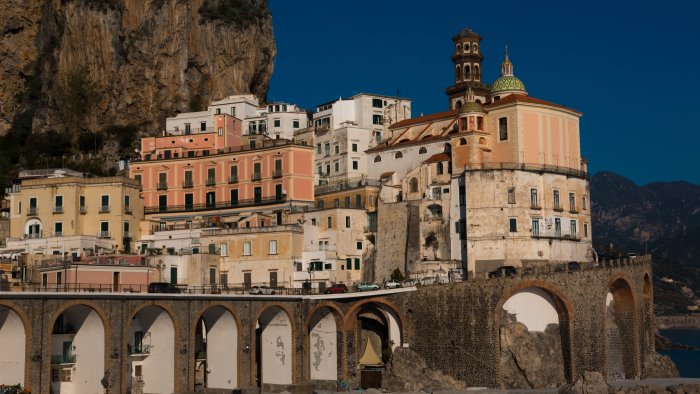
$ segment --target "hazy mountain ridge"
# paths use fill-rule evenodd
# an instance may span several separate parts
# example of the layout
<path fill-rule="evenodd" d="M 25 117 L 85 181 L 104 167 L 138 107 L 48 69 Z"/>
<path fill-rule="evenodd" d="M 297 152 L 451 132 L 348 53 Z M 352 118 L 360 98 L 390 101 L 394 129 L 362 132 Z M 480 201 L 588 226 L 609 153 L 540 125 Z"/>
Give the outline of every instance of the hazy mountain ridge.
<path fill-rule="evenodd" d="M 700 290 L 700 225 L 700 186 L 681 181 L 669 182 L 654 182 L 640 187 L 622 176 L 609 172 L 600 172 L 593 176 L 590 183 L 592 207 L 593 241 L 595 249 L 600 253 L 610 253 L 612 243 L 612 252 L 632 252 L 643 253 L 647 251 L 653 255 L 655 283 L 657 291 L 656 300 L 661 310 L 669 312 L 687 312 L 687 306 L 693 304 L 697 298 L 693 293 Z M 670 278 L 674 282 L 660 281 L 661 277 Z"/>

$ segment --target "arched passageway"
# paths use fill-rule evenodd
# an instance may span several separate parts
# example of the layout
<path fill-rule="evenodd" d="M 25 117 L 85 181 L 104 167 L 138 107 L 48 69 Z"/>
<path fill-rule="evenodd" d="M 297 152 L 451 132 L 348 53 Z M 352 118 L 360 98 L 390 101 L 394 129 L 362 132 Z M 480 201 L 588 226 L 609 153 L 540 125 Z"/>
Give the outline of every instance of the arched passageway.
<path fill-rule="evenodd" d="M 206 310 L 201 316 L 196 326 L 195 339 L 195 388 L 233 389 L 238 387 L 238 329 L 236 321 L 230 311 L 220 306 L 215 306 Z"/>
<path fill-rule="evenodd" d="M 610 284 L 605 303 L 605 315 L 606 349 L 608 367 L 607 376 L 609 380 L 619 380 L 633 378 L 637 375 L 637 359 L 635 345 L 637 341 L 635 303 L 632 288 L 625 279 L 619 278 Z"/>
<path fill-rule="evenodd" d="M 312 315 L 308 325 L 309 341 L 309 363 L 310 379 L 313 381 L 331 381 L 335 382 L 338 378 L 338 371 L 340 368 L 338 355 L 339 351 L 338 347 L 342 340 L 341 335 L 338 329 L 335 314 L 328 308 L 319 308 Z"/>
<path fill-rule="evenodd" d="M 363 388 L 381 388 L 381 374 L 395 349 L 403 344 L 403 329 L 401 320 L 396 310 L 383 303 L 371 302 L 363 305 L 356 311 L 356 318 L 355 331 L 357 347 L 356 359 L 361 373 L 361 384 Z"/>
<path fill-rule="evenodd" d="M 26 338 L 25 327 L 20 317 L 13 309 L 0 305 L 0 385 L 10 386 L 19 384 L 25 386 L 24 376 L 25 377 Z"/>
<path fill-rule="evenodd" d="M 503 304 L 500 312 L 499 331 L 501 381 L 504 387 L 511 389 L 525 389 L 549 387 L 555 387 L 565 384 L 572 376 L 570 336 L 570 312 L 562 298 L 554 290 L 533 286 L 520 289 L 510 294 Z"/>
<path fill-rule="evenodd" d="M 293 360 L 292 337 L 292 325 L 289 316 L 281 307 L 271 306 L 263 311 L 259 316 L 256 327 L 256 373 L 258 385 L 283 385 L 292 383 L 292 364 Z"/>
<path fill-rule="evenodd" d="M 129 323 L 128 332 L 128 349 L 129 357 L 128 364 L 129 378 L 127 382 L 127 389 L 133 392 L 154 393 L 170 393 L 174 392 L 175 344 L 175 333 L 174 326 L 171 316 L 163 309 L 157 306 L 147 306 L 137 312 Z"/>
<path fill-rule="evenodd" d="M 94 309 L 85 305 L 74 305 L 63 311 L 53 323 L 50 340 L 51 358 L 51 392 L 56 393 L 99 393 L 103 392 L 101 381 L 105 374 L 104 364 L 105 338 L 105 329 L 102 319 Z"/>

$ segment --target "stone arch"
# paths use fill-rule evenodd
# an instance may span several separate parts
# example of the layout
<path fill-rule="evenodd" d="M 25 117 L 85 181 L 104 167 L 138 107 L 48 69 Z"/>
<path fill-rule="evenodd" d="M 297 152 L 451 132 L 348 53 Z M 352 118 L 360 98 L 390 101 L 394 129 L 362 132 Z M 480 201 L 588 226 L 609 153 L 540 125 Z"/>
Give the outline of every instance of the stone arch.
<path fill-rule="evenodd" d="M 140 386 L 143 392 L 175 392 L 180 389 L 176 377 L 180 367 L 176 353 L 187 352 L 186 344 L 178 350 L 178 340 L 180 336 L 180 328 L 174 312 L 169 306 L 156 302 L 147 304 L 142 304 L 133 309 L 126 321 L 124 329 L 127 334 L 123 347 L 123 352 L 128 356 L 127 363 L 127 369 L 128 377 L 124 380 L 127 390 Z"/>
<path fill-rule="evenodd" d="M 337 306 L 329 302 L 325 302 L 316 306 L 309 312 L 305 321 L 308 348 L 307 361 L 309 372 L 308 380 L 318 383 L 320 381 L 326 382 L 330 388 L 338 378 L 338 371 L 345 375 L 343 364 L 344 359 L 343 355 L 343 313 Z"/>
<path fill-rule="evenodd" d="M 610 278 L 605 289 L 603 316 L 605 317 L 605 356 L 607 377 L 610 381 L 636 377 L 640 375 L 640 365 L 639 360 L 637 303 L 635 296 L 635 291 L 631 281 L 624 273 L 618 272 Z"/>
<path fill-rule="evenodd" d="M 381 156 L 380 155 L 376 155 L 373 160 L 374 163 L 383 161 L 381 160 Z"/>
<path fill-rule="evenodd" d="M 294 372 L 296 370 L 295 353 L 298 332 L 292 316 L 295 316 L 286 305 L 275 302 L 263 304 L 251 324 L 251 331 L 254 335 L 254 344 L 253 348 L 255 361 L 251 383 L 261 387 L 265 385 L 282 385 L 295 383 Z M 292 344 L 285 348 L 284 344 Z"/>
<path fill-rule="evenodd" d="M 30 356 L 32 339 L 29 319 L 20 307 L 9 301 L 2 300 L 0 303 L 0 349 L 4 349 L 0 354 L 0 385 L 14 385 L 20 383 L 24 388 L 30 380 Z"/>
<path fill-rule="evenodd" d="M 543 361 L 549 361 L 554 365 L 561 365 L 564 369 L 560 371 L 553 369 L 547 372 L 553 376 L 547 376 L 544 380 L 553 380 L 560 379 L 571 382 L 576 374 L 574 362 L 575 356 L 572 344 L 572 332 L 575 316 L 572 303 L 559 288 L 547 282 L 539 280 L 525 280 L 517 283 L 505 290 L 497 305 L 494 316 L 496 352 L 495 356 L 498 372 L 498 381 L 505 388 L 518 388 L 523 387 L 530 388 L 543 387 L 544 381 L 540 382 L 527 380 L 521 377 L 527 376 L 529 363 L 525 365 L 519 364 L 522 368 L 522 376 L 510 374 L 504 364 L 518 362 L 518 354 L 511 349 L 507 354 L 504 349 L 504 345 L 513 344 L 511 340 L 517 336 L 524 341 L 532 340 L 535 344 L 538 337 L 544 337 L 547 342 L 557 341 L 556 346 L 561 348 L 556 352 L 542 355 Z M 558 329 L 550 326 L 545 329 L 543 334 L 529 332 L 544 329 L 535 327 L 525 328 L 513 324 L 513 316 L 505 313 L 505 307 L 511 308 L 508 302 L 524 296 L 519 302 L 527 306 L 527 315 L 540 314 L 547 315 L 551 323 L 558 324 Z M 527 326 L 531 322 L 543 317 L 524 316 L 514 320 Z M 519 312 L 523 307 L 514 306 Z M 530 375 L 541 375 L 534 373 Z"/>
<path fill-rule="evenodd" d="M 460 138 L 459 143 L 460 146 L 465 145 L 467 145 L 467 139 L 465 138 Z"/>
<path fill-rule="evenodd" d="M 47 327 L 49 344 L 47 351 L 51 361 L 48 365 L 51 391 L 56 393 L 65 392 L 101 392 L 103 388 L 101 382 L 106 372 L 105 368 L 108 363 L 108 347 L 111 334 L 109 321 L 101 307 L 88 300 L 74 300 L 64 304 L 50 316 Z"/>
<path fill-rule="evenodd" d="M 197 388 L 198 381 L 202 383 L 202 388 L 233 389 L 244 385 L 242 366 L 242 325 L 239 317 L 227 304 L 220 302 L 210 302 L 197 311 L 194 330 L 189 347 L 194 350 L 190 353 L 190 365 L 194 365 L 194 381 Z"/>
<path fill-rule="evenodd" d="M 409 192 L 412 193 L 417 193 L 418 191 L 418 182 L 417 178 L 413 177 L 409 180 Z"/>

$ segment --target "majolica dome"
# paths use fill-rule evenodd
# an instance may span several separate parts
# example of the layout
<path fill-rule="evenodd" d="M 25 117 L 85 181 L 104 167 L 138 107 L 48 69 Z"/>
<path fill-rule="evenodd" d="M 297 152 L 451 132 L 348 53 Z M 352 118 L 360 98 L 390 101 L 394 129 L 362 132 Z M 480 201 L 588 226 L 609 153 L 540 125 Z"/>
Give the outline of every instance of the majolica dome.
<path fill-rule="evenodd" d="M 493 84 L 491 90 L 492 93 L 496 93 L 506 91 L 526 91 L 524 84 L 517 77 L 510 75 L 512 76 L 502 76 L 497 79 Z"/>
<path fill-rule="evenodd" d="M 460 107 L 459 114 L 476 113 L 484 113 L 483 107 L 480 103 L 473 101 L 468 101 L 465 103 Z"/>

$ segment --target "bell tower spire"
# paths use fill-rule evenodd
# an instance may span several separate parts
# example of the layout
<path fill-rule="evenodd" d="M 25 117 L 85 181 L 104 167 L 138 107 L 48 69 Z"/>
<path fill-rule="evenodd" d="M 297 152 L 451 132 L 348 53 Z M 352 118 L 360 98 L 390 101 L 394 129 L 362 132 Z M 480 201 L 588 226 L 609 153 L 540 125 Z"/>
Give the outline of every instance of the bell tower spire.
<path fill-rule="evenodd" d="M 482 84 L 482 70 L 481 65 L 483 58 L 480 46 L 481 36 L 470 29 L 464 29 L 457 35 L 452 38 L 455 48 L 452 57 L 454 72 L 454 84 L 446 89 L 446 93 L 449 97 L 450 109 L 458 109 L 465 101 L 468 88 L 472 88 L 476 97 L 475 100 L 484 103 L 489 92 L 489 87 Z"/>
<path fill-rule="evenodd" d="M 506 76 L 514 76 L 513 69 L 513 65 L 511 61 L 509 60 L 508 51 L 508 47 L 506 44 L 505 49 L 505 58 L 501 66 L 501 76 L 505 77 Z"/>

